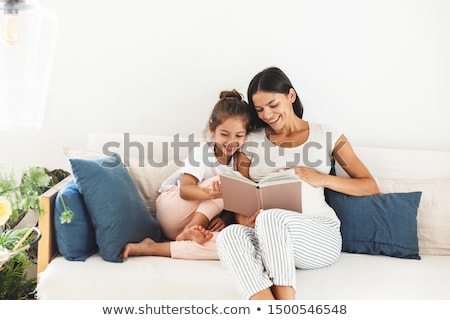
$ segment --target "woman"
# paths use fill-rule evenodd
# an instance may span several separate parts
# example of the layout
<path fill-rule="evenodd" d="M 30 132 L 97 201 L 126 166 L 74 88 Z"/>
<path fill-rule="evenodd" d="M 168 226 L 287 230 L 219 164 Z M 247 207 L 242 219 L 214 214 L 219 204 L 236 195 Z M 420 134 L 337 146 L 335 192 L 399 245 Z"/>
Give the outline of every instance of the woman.
<path fill-rule="evenodd" d="M 244 175 L 257 182 L 270 173 L 292 167 L 302 182 L 302 213 L 278 209 L 260 210 L 250 217 L 236 215 L 237 224 L 228 226 L 218 235 L 217 242 L 218 255 L 226 269 L 230 272 L 240 291 L 245 299 L 295 299 L 296 269 L 310 269 L 326 267 L 334 263 L 339 257 L 341 250 L 340 222 L 332 208 L 325 202 L 324 193 L 325 188 L 352 195 L 370 195 L 380 193 L 377 184 L 369 171 L 356 155 L 345 135 L 332 127 L 302 120 L 303 107 L 297 94 L 289 79 L 280 69 L 272 67 L 261 71 L 250 82 L 247 94 L 251 112 L 251 124 L 260 129 L 249 134 L 238 160 L 238 169 Z M 351 178 L 346 178 L 329 175 L 333 158 L 341 165 Z"/>

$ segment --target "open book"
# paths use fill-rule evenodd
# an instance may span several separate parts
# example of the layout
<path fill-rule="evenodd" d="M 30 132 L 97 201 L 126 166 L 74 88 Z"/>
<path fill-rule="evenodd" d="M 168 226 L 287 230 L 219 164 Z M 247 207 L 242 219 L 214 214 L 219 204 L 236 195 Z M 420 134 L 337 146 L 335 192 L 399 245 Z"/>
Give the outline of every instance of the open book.
<path fill-rule="evenodd" d="M 224 204 L 224 209 L 230 211 L 249 216 L 256 212 L 259 209 L 265 209 L 278 208 L 302 212 L 301 199 L 301 181 L 292 169 L 271 173 L 257 184 L 255 182 L 245 177 L 237 171 L 228 172 L 220 176 L 221 187 Z"/>

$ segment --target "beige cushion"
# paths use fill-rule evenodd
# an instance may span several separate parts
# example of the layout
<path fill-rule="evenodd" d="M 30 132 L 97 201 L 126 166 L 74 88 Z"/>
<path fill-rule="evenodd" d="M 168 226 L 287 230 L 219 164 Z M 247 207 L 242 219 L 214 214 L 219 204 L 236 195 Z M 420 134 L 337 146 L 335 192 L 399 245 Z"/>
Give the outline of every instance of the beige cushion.
<path fill-rule="evenodd" d="M 143 166 L 134 165 L 131 160 L 128 169 L 135 183 L 138 190 L 148 207 L 151 213 L 154 215 L 156 214 L 156 199 L 159 194 L 158 190 L 161 186 L 162 182 L 174 172 L 179 168 L 173 161 L 169 161 L 168 165 L 160 168 L 151 166 L 147 164 Z"/>
<path fill-rule="evenodd" d="M 163 181 L 179 168 L 178 167 L 173 160 L 169 160 L 167 165 L 163 167 L 156 167 L 150 166 L 150 164 L 144 161 L 143 166 L 138 159 L 132 158 L 129 161 L 129 165 L 127 168 L 131 175 L 141 196 L 152 214 L 156 215 L 156 199 L 159 194 L 158 191 Z M 64 147 L 63 150 L 67 158 L 79 158 L 91 160 L 95 160 L 103 158 L 107 156 L 99 152 L 74 148 Z M 156 163 L 163 163 L 159 159 L 155 159 Z"/>
<path fill-rule="evenodd" d="M 422 195 L 417 218 L 418 228 L 419 250 L 420 255 L 450 255 L 450 179 L 438 180 L 404 180 L 382 179 L 377 179 L 381 192 L 385 193 L 394 192 L 401 192 L 422 191 Z"/>
<path fill-rule="evenodd" d="M 77 158 L 89 160 L 96 160 L 101 159 L 106 157 L 107 156 L 102 153 L 90 150 L 81 149 L 68 147 L 63 147 L 63 149 L 64 155 L 68 158 L 66 159 L 73 158 Z"/>

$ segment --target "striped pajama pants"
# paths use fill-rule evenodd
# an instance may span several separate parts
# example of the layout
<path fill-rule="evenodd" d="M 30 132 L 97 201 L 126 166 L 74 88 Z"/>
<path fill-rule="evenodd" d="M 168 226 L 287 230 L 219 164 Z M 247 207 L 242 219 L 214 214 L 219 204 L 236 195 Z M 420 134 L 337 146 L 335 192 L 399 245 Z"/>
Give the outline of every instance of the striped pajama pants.
<path fill-rule="evenodd" d="M 242 295 L 246 300 L 261 291 L 274 285 L 283 286 L 292 286 L 296 291 L 296 269 L 312 269 L 325 267 L 334 263 L 340 255 L 342 242 L 338 221 L 328 217 L 303 215 L 295 212 L 279 209 L 263 210 L 256 218 L 255 228 L 234 224 L 227 227 L 219 233 L 217 240 L 218 255 L 222 263 L 232 277 Z"/>

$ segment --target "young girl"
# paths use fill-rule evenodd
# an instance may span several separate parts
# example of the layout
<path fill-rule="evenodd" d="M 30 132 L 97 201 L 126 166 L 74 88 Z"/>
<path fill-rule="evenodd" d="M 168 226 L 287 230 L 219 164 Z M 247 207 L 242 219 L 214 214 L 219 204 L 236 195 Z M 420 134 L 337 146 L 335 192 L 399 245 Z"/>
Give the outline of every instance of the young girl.
<path fill-rule="evenodd" d="M 214 107 L 209 118 L 205 131 L 210 134 L 211 141 L 200 145 L 192 150 L 182 167 L 164 181 L 160 189 L 161 193 L 156 201 L 157 210 L 156 216 L 166 237 L 171 240 L 190 240 L 202 245 L 213 237 L 213 232 L 221 231 L 233 218 L 231 213 L 227 214 L 222 213 L 223 207 L 219 183 L 219 174 L 236 169 L 235 159 L 244 141 L 249 128 L 249 108 L 242 95 L 236 90 L 231 91 L 221 91 L 219 100 Z M 138 244 L 127 244 L 122 255 L 125 259 L 131 255 L 154 255 L 173 256 L 169 243 L 157 243 L 150 239 L 146 239 Z"/>

